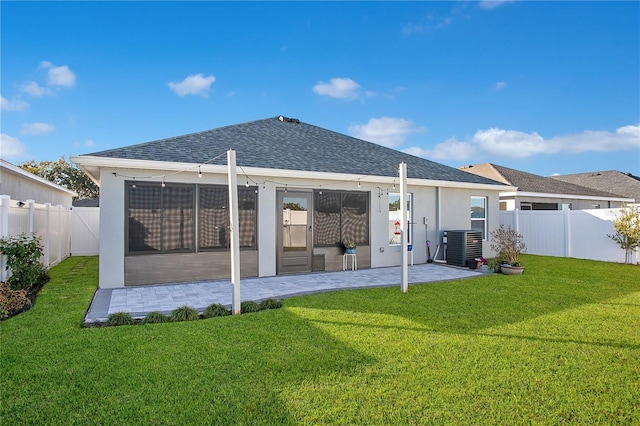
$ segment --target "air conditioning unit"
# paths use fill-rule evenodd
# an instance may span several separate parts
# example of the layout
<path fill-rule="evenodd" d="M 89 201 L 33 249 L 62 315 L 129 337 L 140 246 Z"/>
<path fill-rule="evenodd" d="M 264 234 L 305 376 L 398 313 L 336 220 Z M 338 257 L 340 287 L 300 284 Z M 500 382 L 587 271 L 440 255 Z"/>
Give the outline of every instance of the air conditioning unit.
<path fill-rule="evenodd" d="M 466 267 L 468 260 L 477 258 L 482 256 L 482 231 L 466 230 L 449 230 L 447 233 L 447 264 Z"/>

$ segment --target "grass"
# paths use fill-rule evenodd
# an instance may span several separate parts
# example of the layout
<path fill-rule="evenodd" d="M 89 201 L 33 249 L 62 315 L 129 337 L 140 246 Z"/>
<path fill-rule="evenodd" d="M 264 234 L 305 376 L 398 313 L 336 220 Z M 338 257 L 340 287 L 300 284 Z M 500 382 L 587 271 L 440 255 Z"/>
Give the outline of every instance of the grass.
<path fill-rule="evenodd" d="M 97 282 L 97 258 L 71 258 L 51 270 L 52 281 L 46 285 L 32 310 L 0 323 L 0 424 L 285 424 L 639 424 L 640 414 L 640 269 L 636 266 L 525 255 L 526 270 L 523 276 L 489 275 L 472 279 L 411 286 L 407 295 L 394 288 L 343 291 L 286 299 L 281 309 L 188 322 L 116 327 L 82 328 L 81 323 Z"/>

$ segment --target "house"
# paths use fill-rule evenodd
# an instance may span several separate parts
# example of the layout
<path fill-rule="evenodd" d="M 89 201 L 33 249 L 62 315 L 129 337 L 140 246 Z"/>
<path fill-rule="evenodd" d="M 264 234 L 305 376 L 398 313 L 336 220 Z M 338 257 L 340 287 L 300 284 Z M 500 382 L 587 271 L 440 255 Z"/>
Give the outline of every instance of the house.
<path fill-rule="evenodd" d="M 398 169 L 401 162 L 407 163 L 409 241 L 412 245 L 415 263 L 424 263 L 427 259 L 426 240 L 438 242 L 444 229 L 480 229 L 485 237 L 499 225 L 498 198 L 501 191 L 514 189 L 498 182 L 290 118 L 279 116 L 75 157 L 71 159 L 100 186 L 100 288 L 219 279 L 230 277 L 229 225 L 226 151 L 236 151 L 239 207 L 239 235 L 241 250 L 241 276 L 246 277 L 343 269 L 342 245 L 347 239 L 357 242 L 358 268 L 373 268 L 400 265 L 401 247 L 396 224 L 400 219 Z M 486 256 L 490 255 L 489 243 L 483 241 Z"/>
<path fill-rule="evenodd" d="M 595 189 L 585 187 L 566 182 L 521 171 L 490 163 L 463 166 L 459 169 L 471 174 L 482 176 L 516 187 L 516 191 L 510 190 L 500 192 L 500 210 L 562 210 L 566 209 L 579 210 L 597 208 L 610 208 L 621 207 L 626 203 L 633 202 L 630 198 Z"/>
<path fill-rule="evenodd" d="M 24 203 L 28 200 L 32 200 L 36 203 L 43 204 L 49 203 L 52 205 L 72 206 L 73 197 L 78 195 L 76 193 L 38 176 L 8 162 L 0 158 L 0 195 L 8 195 L 12 199 Z"/>
<path fill-rule="evenodd" d="M 635 203 L 640 203 L 640 177 L 636 176 L 630 173 L 611 170 L 607 171 L 603 171 L 573 174 L 550 176 L 554 179 L 601 191 L 617 194 L 627 198 L 634 199 Z"/>

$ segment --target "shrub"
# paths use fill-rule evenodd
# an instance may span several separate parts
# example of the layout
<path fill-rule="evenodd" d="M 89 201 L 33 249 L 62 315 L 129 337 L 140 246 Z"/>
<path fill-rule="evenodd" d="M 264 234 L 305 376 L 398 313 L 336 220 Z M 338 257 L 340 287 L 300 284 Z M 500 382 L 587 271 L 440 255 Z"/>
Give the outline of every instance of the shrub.
<path fill-rule="evenodd" d="M 11 271 L 12 276 L 7 280 L 12 290 L 28 290 L 33 287 L 41 286 L 49 280 L 48 270 L 40 262 L 40 258 L 44 252 L 39 238 L 33 233 L 29 235 L 23 233 L 19 236 L 16 236 L 0 239 L 0 251 L 7 257 L 6 264 L 6 269 Z"/>
<path fill-rule="evenodd" d="M 273 309 L 277 309 L 282 307 L 282 302 L 278 300 L 271 298 L 270 298 L 263 300 L 260 304 L 260 309 L 263 310 Z"/>
<path fill-rule="evenodd" d="M 115 312 L 117 313 L 110 314 L 105 325 L 110 326 L 134 325 L 134 321 L 130 313 L 126 312 Z"/>
<path fill-rule="evenodd" d="M 169 317 L 157 311 L 154 311 L 147 314 L 142 321 L 142 324 L 147 324 L 164 323 L 169 322 Z"/>
<path fill-rule="evenodd" d="M 23 310 L 25 306 L 30 306 L 31 302 L 28 298 L 25 290 L 11 290 L 10 286 L 8 282 L 0 283 L 0 318 L 5 318 L 17 311 Z"/>
<path fill-rule="evenodd" d="M 521 266 L 520 261 L 520 255 L 526 248 L 522 235 L 516 231 L 509 227 L 505 228 L 503 224 L 491 232 L 491 249 L 498 253 L 497 258 L 500 263 L 505 263 L 514 266 Z"/>
<path fill-rule="evenodd" d="M 182 306 L 172 311 L 170 317 L 170 321 L 174 322 L 183 321 L 190 321 L 199 319 L 199 315 L 196 309 L 192 308 L 188 306 Z"/>
<path fill-rule="evenodd" d="M 640 245 L 640 206 L 636 205 L 632 205 L 621 209 L 620 213 L 613 222 L 615 234 L 608 234 L 607 236 L 617 242 L 624 251 L 625 249 L 625 263 L 632 263 L 632 254 Z"/>
<path fill-rule="evenodd" d="M 496 273 L 500 273 L 501 271 L 501 265 L 502 261 L 498 258 L 494 258 L 488 261 L 488 269 L 489 269 Z"/>
<path fill-rule="evenodd" d="M 243 301 L 245 302 L 241 302 L 241 313 L 251 313 L 260 311 L 260 305 L 254 301 Z"/>
<path fill-rule="evenodd" d="M 204 310 L 203 315 L 204 318 L 208 318 L 231 315 L 230 314 L 230 312 L 224 305 L 220 304 L 214 304 L 210 305 Z"/>

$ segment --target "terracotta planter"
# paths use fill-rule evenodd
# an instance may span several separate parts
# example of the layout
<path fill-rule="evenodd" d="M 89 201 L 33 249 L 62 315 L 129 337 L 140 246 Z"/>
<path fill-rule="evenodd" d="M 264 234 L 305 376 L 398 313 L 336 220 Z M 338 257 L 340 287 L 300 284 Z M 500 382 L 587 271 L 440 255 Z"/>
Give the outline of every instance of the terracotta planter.
<path fill-rule="evenodd" d="M 506 275 L 522 275 L 522 274 L 524 270 L 524 266 L 519 266 L 501 265 L 501 272 Z"/>

